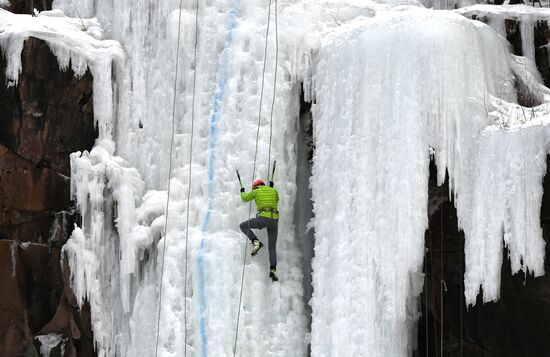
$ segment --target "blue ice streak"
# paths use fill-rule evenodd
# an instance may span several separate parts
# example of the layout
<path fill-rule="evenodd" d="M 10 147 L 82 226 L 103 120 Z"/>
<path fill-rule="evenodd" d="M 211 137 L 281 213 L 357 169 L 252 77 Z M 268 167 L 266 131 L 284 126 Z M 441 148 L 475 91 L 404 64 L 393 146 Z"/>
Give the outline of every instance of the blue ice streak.
<path fill-rule="evenodd" d="M 199 324 L 201 344 L 201 357 L 207 357 L 208 336 L 207 336 L 205 315 L 206 315 L 205 271 L 204 257 L 205 245 L 205 236 L 208 231 L 212 210 L 213 184 L 215 172 L 216 150 L 217 143 L 218 125 L 220 118 L 220 109 L 225 93 L 225 89 L 228 76 L 228 72 L 229 54 L 233 39 L 233 32 L 237 26 L 238 9 L 240 5 L 240 0 L 234 0 L 233 8 L 228 14 L 228 20 L 226 40 L 226 46 L 222 53 L 222 62 L 219 70 L 217 87 L 213 102 L 213 107 L 212 112 L 209 118 L 210 125 L 209 130 L 209 151 L 208 174 L 207 199 L 207 211 L 201 229 L 203 238 L 202 238 L 197 259 L 199 274 L 199 304 L 200 320 Z"/>

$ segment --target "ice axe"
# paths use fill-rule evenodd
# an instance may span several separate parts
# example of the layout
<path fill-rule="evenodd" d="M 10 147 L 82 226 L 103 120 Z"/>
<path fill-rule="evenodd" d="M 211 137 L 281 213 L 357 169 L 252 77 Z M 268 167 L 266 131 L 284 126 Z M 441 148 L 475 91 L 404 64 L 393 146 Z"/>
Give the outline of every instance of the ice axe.
<path fill-rule="evenodd" d="M 273 164 L 273 168 L 271 178 L 271 180 L 268 180 L 270 182 L 270 186 L 273 187 L 273 184 L 272 184 L 275 172 L 276 166 L 276 159 Z M 267 178 L 269 179 L 269 177 Z"/>
<path fill-rule="evenodd" d="M 240 185 L 241 188 L 243 188 L 243 186 L 240 175 L 238 170 L 236 170 L 236 172 Z"/>

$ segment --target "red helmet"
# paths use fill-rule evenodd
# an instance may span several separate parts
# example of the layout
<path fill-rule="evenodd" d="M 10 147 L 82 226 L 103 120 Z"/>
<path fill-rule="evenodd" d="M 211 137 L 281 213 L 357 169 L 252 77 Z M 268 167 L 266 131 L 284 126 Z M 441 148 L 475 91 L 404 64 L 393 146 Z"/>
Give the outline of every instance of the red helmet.
<path fill-rule="evenodd" d="M 258 180 L 255 180 L 252 186 L 253 190 L 254 189 L 258 188 L 256 187 L 260 185 L 265 185 L 264 181 L 260 179 L 256 179 Z"/>

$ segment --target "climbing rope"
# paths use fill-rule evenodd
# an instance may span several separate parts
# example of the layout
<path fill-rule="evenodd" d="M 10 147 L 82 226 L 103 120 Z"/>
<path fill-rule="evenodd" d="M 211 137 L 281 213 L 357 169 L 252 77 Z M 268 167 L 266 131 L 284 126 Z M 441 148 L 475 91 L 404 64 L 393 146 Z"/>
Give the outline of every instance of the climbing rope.
<path fill-rule="evenodd" d="M 461 273 L 459 294 L 460 314 L 460 356 L 462 357 L 463 355 L 463 310 L 462 306 L 463 288 L 463 281 L 464 273 L 462 267 L 463 262 L 462 257 L 463 253 L 461 251 L 459 255 L 460 257 L 459 261 L 460 267 L 460 271 Z"/>
<path fill-rule="evenodd" d="M 185 249 L 185 258 L 184 281 L 184 321 L 185 325 L 184 340 L 185 345 L 184 350 L 184 356 L 186 356 L 187 346 L 187 289 L 188 267 L 188 252 L 190 205 L 190 200 L 192 176 L 192 166 L 193 146 L 195 107 L 196 80 L 198 65 L 197 59 L 198 37 L 199 29 L 198 22 L 199 0 L 196 0 L 195 23 L 194 59 L 195 66 L 194 70 L 193 81 L 191 115 L 191 132 L 189 158 L 188 185 L 186 213 L 186 226 Z M 180 20 L 181 18 L 181 9 L 180 11 Z"/>
<path fill-rule="evenodd" d="M 440 333 L 441 356 L 445 355 L 443 354 L 444 341 L 443 334 L 444 330 L 444 313 L 443 309 L 444 299 L 444 293 L 448 290 L 444 278 L 444 228 L 444 222 L 443 191 L 442 186 L 440 189 L 440 320 L 441 318 L 440 328 L 441 332 Z"/>
<path fill-rule="evenodd" d="M 172 172 L 172 160 L 175 130 L 176 103 L 177 95 L 177 87 L 179 60 L 181 33 L 182 8 L 183 0 L 180 0 L 179 9 L 178 30 L 175 69 L 173 102 L 172 115 L 172 120 L 169 161 L 169 169 L 167 189 L 167 195 L 164 232 L 164 239 L 162 252 L 161 269 L 159 292 L 159 304 L 157 318 L 156 345 L 155 350 L 155 356 L 158 356 L 158 349 L 160 325 L 160 315 L 162 303 L 162 289 L 165 257 L 167 234 L 169 206 L 171 189 L 170 180 Z M 195 103 L 197 63 L 198 31 L 198 16 L 199 4 L 197 0 L 196 4 L 195 19 L 195 35 L 194 54 L 195 68 L 193 78 L 192 109 L 191 110 L 191 131 L 189 161 L 187 202 L 185 248 L 184 311 L 184 339 L 185 343 L 184 352 L 186 356 L 187 346 L 187 273 L 188 251 L 189 223 L 189 216 L 192 170 L 193 137 L 194 127 Z"/>
<path fill-rule="evenodd" d="M 430 352 L 428 348 L 430 344 L 428 324 L 428 260 L 426 257 L 426 252 L 424 252 L 424 286 L 426 287 L 426 291 L 424 293 L 424 305 L 426 312 L 424 316 L 426 320 L 424 324 L 425 324 L 426 328 L 426 357 L 430 357 Z"/>
<path fill-rule="evenodd" d="M 425 276 L 424 283 L 425 288 L 426 286 L 425 295 L 425 326 L 426 348 L 426 357 L 429 357 L 429 336 L 428 315 L 428 282 L 427 275 L 428 277 L 427 270 L 427 254 L 425 254 L 424 257 Z"/>
<path fill-rule="evenodd" d="M 273 81 L 273 94 L 271 107 L 270 118 L 270 127 L 269 144 L 268 159 L 267 176 L 269 182 L 270 180 L 270 171 L 271 155 L 272 133 L 272 129 L 273 115 L 276 96 L 277 73 L 278 65 L 278 51 L 279 53 L 278 46 L 278 13 L 277 0 L 275 0 L 274 8 L 275 26 L 275 40 L 276 38 L 275 45 L 276 46 L 275 53 L 276 53 L 275 58 L 274 83 Z M 271 180 L 273 179 L 271 176 Z"/>
<path fill-rule="evenodd" d="M 80 20 L 84 29 L 87 31 L 87 28 L 84 23 L 82 17 L 81 17 L 77 7 L 74 2 L 75 1 L 71 0 L 71 2 L 74 8 L 76 13 Z"/>
<path fill-rule="evenodd" d="M 261 86 L 259 107 L 257 128 L 255 149 L 252 176 L 252 180 L 254 180 L 255 175 L 258 149 L 263 97 L 266 69 L 268 45 L 269 33 L 271 18 L 271 8 L 272 0 L 269 1 L 268 16 L 265 44 Z M 245 246 L 244 253 L 241 276 L 241 282 L 239 300 L 238 311 L 236 325 L 235 340 L 233 348 L 233 356 L 235 357 L 238 341 L 239 326 L 243 292 L 248 244 L 247 239 L 245 239 Z M 276 39 L 276 50 L 275 69 L 273 97 L 270 119 L 270 133 L 269 148 L 268 171 L 268 181 L 269 179 L 269 170 L 271 150 L 272 126 L 273 110 L 275 99 L 277 64 L 278 57 L 277 10 L 277 0 L 275 0 L 275 17 Z M 252 210 L 252 202 L 249 203 L 248 223 L 250 221 Z"/>
<path fill-rule="evenodd" d="M 430 264 L 431 278 L 432 286 L 431 293 L 433 312 L 433 320 L 434 342 L 434 346 L 435 356 L 438 357 L 437 340 L 436 317 L 436 309 L 435 286 L 435 279 L 434 275 L 435 269 L 434 270 L 433 251 L 433 244 L 432 233 L 430 227 L 428 227 L 429 239 Z M 426 323 L 428 323 L 428 316 L 426 316 Z M 429 350 L 429 346 L 426 346 L 427 350 Z"/>

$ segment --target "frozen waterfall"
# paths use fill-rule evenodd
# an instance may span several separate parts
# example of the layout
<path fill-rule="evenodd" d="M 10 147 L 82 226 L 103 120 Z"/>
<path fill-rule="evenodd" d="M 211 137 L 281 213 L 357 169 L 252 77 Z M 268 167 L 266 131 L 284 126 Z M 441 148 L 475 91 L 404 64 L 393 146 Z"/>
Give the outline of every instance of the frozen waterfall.
<path fill-rule="evenodd" d="M 71 282 L 79 303 L 90 301 L 94 336 L 99 356 L 154 356 L 160 303 L 159 356 L 233 356 L 243 260 L 247 261 L 236 356 L 307 356 L 310 348 L 312 356 L 410 357 L 416 346 L 419 295 L 423 287 L 424 234 L 428 224 L 427 207 L 430 156 L 436 160 L 440 185 L 448 175 L 460 225 L 465 233 L 465 298 L 470 305 L 483 290 L 483 302 L 499 299 L 501 262 L 509 257 L 514 274 L 521 270 L 536 276 L 544 274 L 544 243 L 539 221 L 543 177 L 550 145 L 550 91 L 542 85 L 529 48 L 527 58 L 512 56 L 498 24 L 492 27 L 464 18 L 467 8 L 456 12 L 428 10 L 415 0 L 377 1 L 334 0 L 325 2 L 290 0 L 278 3 L 278 31 L 279 45 L 276 92 L 271 85 L 275 71 L 275 27 L 271 25 L 267 46 L 257 176 L 267 178 L 270 104 L 275 96 L 272 156 L 278 161 L 275 182 L 281 198 L 278 249 L 280 283 L 268 280 L 267 248 L 253 259 L 243 255 L 246 239 L 237 226 L 248 216 L 248 206 L 241 202 L 235 168 L 251 183 L 269 9 L 267 0 L 210 0 L 202 2 L 185 1 L 180 15 L 179 1 L 79 0 L 54 0 L 54 10 L 32 17 L 0 11 L 0 45 L 8 60 L 7 75 L 14 85 L 21 69 L 20 53 L 27 36 L 39 37 L 50 45 L 62 69 L 72 67 L 79 76 L 89 68 L 94 76 L 94 112 L 100 131 L 93 150 L 71 154 L 71 189 L 83 220 L 63 249 L 71 267 Z M 300 128 L 300 98 L 302 91 L 311 106 L 314 154 L 310 184 L 314 212 L 305 198 L 296 193 L 306 185 Z M 311 301 L 305 301 L 303 257 L 300 240 L 306 225 L 315 232 Z M 189 163 L 192 80 L 196 73 L 194 156 Z M 168 176 L 173 97 L 177 102 L 172 176 Z M 517 103 L 516 86 L 542 104 L 527 111 Z M 182 18 L 178 79 L 175 74 L 178 22 Z M 188 253 L 186 243 L 187 189 L 191 191 Z M 162 248 L 166 242 L 162 298 L 159 302 Z M 171 183 L 168 227 L 165 222 L 168 179 Z M 187 173 L 190 166 L 194 169 L 190 188 Z M 193 58 L 197 30 L 197 63 Z M 311 306 L 311 332 L 307 307 Z M 200 18 L 195 29 L 195 10 Z M 510 255 L 503 257 L 503 244 Z M 184 275 L 187 254 L 188 276 Z"/>

